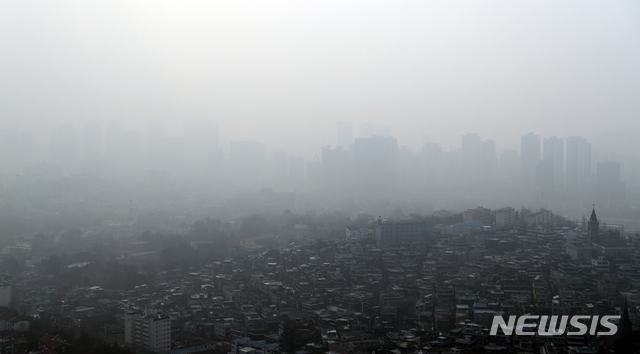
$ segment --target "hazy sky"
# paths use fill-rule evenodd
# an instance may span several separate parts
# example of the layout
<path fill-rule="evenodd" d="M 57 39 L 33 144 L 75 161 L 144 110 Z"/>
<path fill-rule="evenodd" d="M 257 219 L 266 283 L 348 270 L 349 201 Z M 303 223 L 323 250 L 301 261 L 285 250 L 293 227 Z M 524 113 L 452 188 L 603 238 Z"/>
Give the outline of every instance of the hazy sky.
<path fill-rule="evenodd" d="M 640 130 L 640 2 L 636 1 L 279 1 L 5 1 L 0 2 L 0 125 L 47 130 L 65 121 L 74 123 L 78 132 L 86 119 L 99 119 L 103 127 L 111 119 L 124 119 L 127 127 L 142 130 L 148 119 L 162 120 L 179 135 L 180 120 L 214 119 L 220 123 L 220 140 L 261 140 L 271 148 L 285 148 L 291 153 L 304 144 L 304 151 L 316 151 L 321 144 L 335 144 L 335 121 L 352 119 L 356 136 L 363 121 L 390 125 L 401 143 L 418 146 L 424 134 L 447 147 L 459 145 L 462 133 L 476 132 L 484 138 L 496 140 L 498 149 L 519 146 L 519 137 L 531 130 L 543 136 L 583 135 L 591 138 L 602 132 Z"/>

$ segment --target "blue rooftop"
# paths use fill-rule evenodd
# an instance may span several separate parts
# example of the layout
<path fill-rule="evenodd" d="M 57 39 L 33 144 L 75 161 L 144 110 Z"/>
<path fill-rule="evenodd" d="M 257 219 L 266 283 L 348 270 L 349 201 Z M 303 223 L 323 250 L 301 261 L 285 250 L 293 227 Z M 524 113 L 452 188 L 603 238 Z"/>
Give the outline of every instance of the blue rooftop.
<path fill-rule="evenodd" d="M 481 227 L 486 225 L 482 221 L 473 220 L 471 221 L 464 222 L 453 224 L 453 225 L 456 229 L 456 231 L 461 231 L 468 228 Z"/>

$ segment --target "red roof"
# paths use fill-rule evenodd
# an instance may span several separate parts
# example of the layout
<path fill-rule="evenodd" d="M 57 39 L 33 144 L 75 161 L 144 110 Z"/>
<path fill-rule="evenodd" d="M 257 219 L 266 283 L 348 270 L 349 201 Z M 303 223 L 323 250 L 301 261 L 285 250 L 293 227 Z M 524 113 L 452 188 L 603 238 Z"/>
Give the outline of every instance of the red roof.
<path fill-rule="evenodd" d="M 40 338 L 39 337 L 39 341 L 43 343 L 46 347 L 55 349 L 60 347 L 64 345 L 71 345 L 68 343 L 62 338 L 55 335 L 46 335 Z"/>
<path fill-rule="evenodd" d="M 21 337 L 13 338 L 13 344 L 19 344 L 26 343 L 29 341 L 23 336 Z"/>

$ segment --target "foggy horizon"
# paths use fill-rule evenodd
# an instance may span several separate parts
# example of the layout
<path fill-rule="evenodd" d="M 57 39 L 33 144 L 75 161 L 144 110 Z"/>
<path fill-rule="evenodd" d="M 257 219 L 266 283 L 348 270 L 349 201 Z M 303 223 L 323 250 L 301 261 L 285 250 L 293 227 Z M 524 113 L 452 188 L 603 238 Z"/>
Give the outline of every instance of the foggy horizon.
<path fill-rule="evenodd" d="M 0 353 L 133 354 L 640 354 L 640 1 L 548 0 L 317 1 L 91 0 L 30 1 L 0 0 L 0 333 Z"/>
<path fill-rule="evenodd" d="M 200 2 L 181 3 L 139 2 L 118 5 L 93 2 L 33 3 L 5 2 L 0 13 L 2 37 L 9 55 L 0 60 L 3 67 L 1 125 L 33 132 L 43 140 L 62 123 L 70 122 L 79 130 L 86 121 L 97 120 L 105 127 L 111 120 L 122 120 L 126 130 L 145 131 L 146 121 L 164 121 L 169 136 L 180 136 L 182 120 L 213 120 L 219 123 L 222 144 L 232 141 L 262 141 L 274 149 L 302 151 L 309 159 L 318 153 L 318 146 L 335 145 L 335 121 L 353 121 L 355 134 L 363 122 L 392 125 L 392 135 L 416 151 L 426 137 L 446 149 L 460 146 L 460 136 L 470 131 L 497 142 L 497 150 L 519 148 L 519 137 L 531 131 L 542 136 L 581 136 L 596 142 L 601 135 L 638 132 L 640 61 L 640 5 L 631 1 L 606 4 L 595 2 L 478 3 L 464 2 L 403 3 L 329 2 L 323 4 L 242 2 L 231 4 Z"/>
<path fill-rule="evenodd" d="M 518 205 L 552 209 L 576 216 L 597 201 L 613 213 L 633 218 L 640 189 L 640 119 L 640 4 L 628 1 L 605 4 L 597 2 L 476 3 L 463 1 L 386 3 L 354 2 L 295 3 L 291 2 L 138 2 L 116 4 L 93 2 L 28 3 L 11 1 L 0 5 L 0 36 L 9 54 L 1 58 L 0 102 L 3 185 L 6 191 L 45 199 L 34 190 L 65 198 L 58 185 L 73 184 L 80 199 L 97 192 L 90 188 L 116 182 L 127 188 L 144 186 L 154 193 L 182 193 L 198 195 L 197 189 L 226 197 L 268 189 L 281 193 L 297 193 L 299 208 L 357 208 L 367 200 L 420 203 L 443 208 Z"/>

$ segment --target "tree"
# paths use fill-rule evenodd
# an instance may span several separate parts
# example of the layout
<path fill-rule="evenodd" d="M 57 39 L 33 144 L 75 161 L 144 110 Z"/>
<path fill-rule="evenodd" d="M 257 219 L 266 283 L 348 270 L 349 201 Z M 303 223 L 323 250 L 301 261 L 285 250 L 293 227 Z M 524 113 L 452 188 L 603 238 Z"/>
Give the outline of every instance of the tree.
<path fill-rule="evenodd" d="M 199 258 L 196 251 L 191 247 L 184 243 L 176 246 L 163 249 L 160 255 L 160 264 L 163 269 L 172 269 L 178 267 L 187 267 L 199 261 Z"/>
<path fill-rule="evenodd" d="M 32 249 L 40 249 L 48 247 L 52 245 L 54 240 L 52 236 L 50 235 L 46 235 L 42 233 L 39 233 L 33 237 L 32 244 Z"/>
<path fill-rule="evenodd" d="M 403 209 L 401 208 L 397 208 L 392 212 L 391 217 L 395 220 L 404 220 L 406 217 L 406 215 Z"/>
<path fill-rule="evenodd" d="M 53 255 L 48 258 L 50 259 L 45 260 L 41 263 L 42 267 L 50 274 L 57 275 L 59 274 L 63 264 L 62 259 L 57 255 Z"/>
<path fill-rule="evenodd" d="M 0 271 L 5 272 L 14 273 L 20 270 L 21 266 L 20 262 L 13 257 L 14 256 L 9 256 L 1 261 L 0 264 Z"/>
<path fill-rule="evenodd" d="M 242 238 L 254 238 L 259 236 L 267 232 L 268 223 L 265 218 L 258 214 L 254 214 L 244 218 L 241 223 L 240 230 L 240 234 Z"/>
<path fill-rule="evenodd" d="M 60 239 L 61 243 L 71 245 L 77 245 L 82 239 L 82 233 L 80 229 L 78 228 L 74 228 L 68 230 L 61 235 Z"/>

